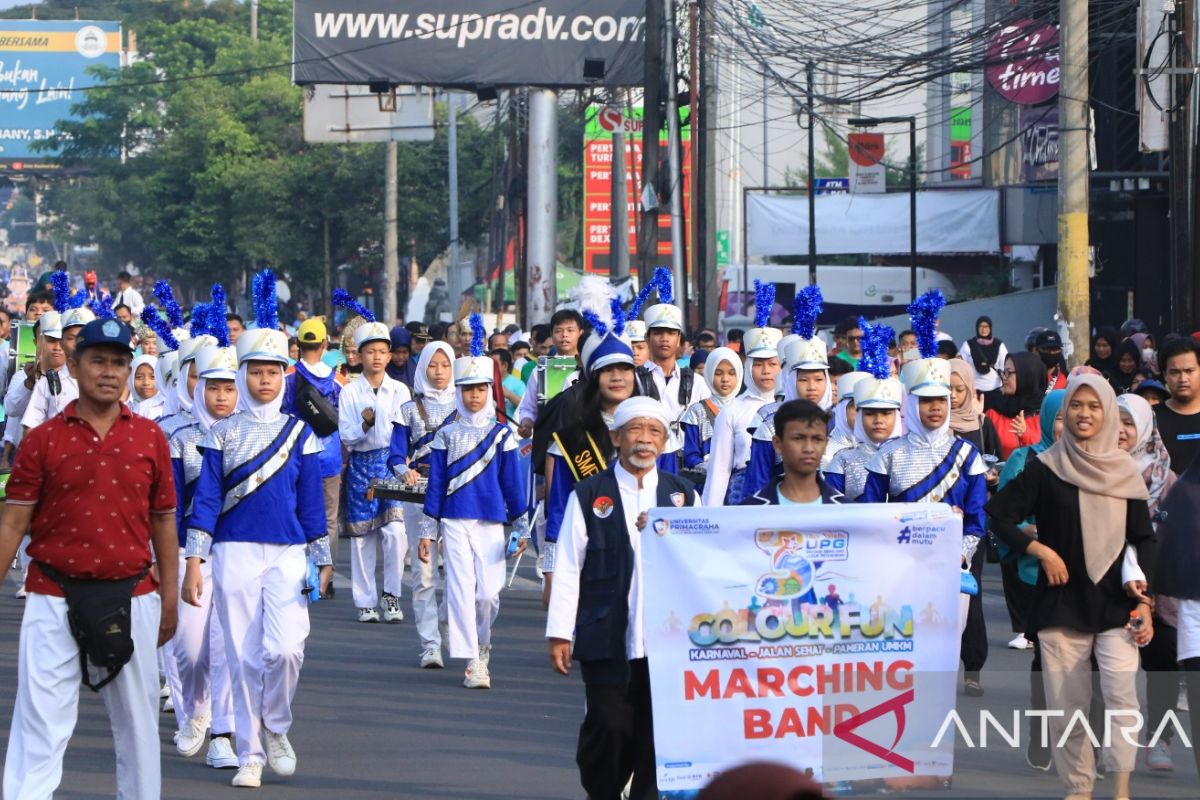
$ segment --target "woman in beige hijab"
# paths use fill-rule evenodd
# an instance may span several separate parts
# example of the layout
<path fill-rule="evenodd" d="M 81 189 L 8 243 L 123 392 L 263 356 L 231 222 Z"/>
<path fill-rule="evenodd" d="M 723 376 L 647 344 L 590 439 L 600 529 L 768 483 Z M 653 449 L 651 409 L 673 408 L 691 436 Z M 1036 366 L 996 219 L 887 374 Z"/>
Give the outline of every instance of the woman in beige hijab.
<path fill-rule="evenodd" d="M 1138 464 L 1118 446 L 1120 419 L 1114 392 L 1102 377 L 1083 373 L 1070 379 L 1063 405 L 1064 431 L 1058 441 L 1032 461 L 987 506 L 992 531 L 1014 550 L 1037 557 L 1041 566 L 1030 616 L 1030 633 L 1038 637 L 1043 657 L 1043 677 L 1049 710 L 1061 710 L 1064 715 L 1050 718 L 1049 737 L 1057 770 L 1070 800 L 1091 798 L 1095 775 L 1093 750 L 1080 720 L 1071 721 L 1078 710 L 1086 720 L 1092 689 L 1090 659 L 1095 656 L 1108 717 L 1109 748 L 1105 753 L 1115 799 L 1129 796 L 1129 778 L 1136 762 L 1136 746 L 1120 733 L 1122 727 L 1136 727 L 1138 645 L 1148 643 L 1152 635 L 1151 608 L 1148 597 L 1131 598 L 1122 583 L 1122 556 L 1126 544 L 1134 546 L 1141 564 L 1154 564 L 1156 547 L 1147 504 L 1148 494 Z M 1032 516 L 1038 519 L 1037 539 L 1023 533 L 1019 524 Z M 1135 613 L 1142 623 L 1136 631 L 1129 624 Z M 1058 746 L 1069 726 L 1070 735 Z M 1104 731 L 1093 732 L 1103 741 Z"/>

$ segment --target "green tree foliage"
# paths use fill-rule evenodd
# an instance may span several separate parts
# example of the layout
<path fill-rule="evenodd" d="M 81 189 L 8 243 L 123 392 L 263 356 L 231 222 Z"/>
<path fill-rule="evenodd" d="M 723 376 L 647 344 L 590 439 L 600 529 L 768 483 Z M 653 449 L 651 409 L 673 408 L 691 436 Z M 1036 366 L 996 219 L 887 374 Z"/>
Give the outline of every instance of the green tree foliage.
<path fill-rule="evenodd" d="M 187 286 L 203 288 L 213 280 L 235 281 L 253 264 L 269 263 L 289 276 L 293 287 L 320 293 L 324 278 L 326 229 L 332 264 L 355 260 L 373 267 L 382 259 L 384 146 L 305 144 L 302 137 L 302 94 L 290 79 L 292 3 L 282 0 L 260 0 L 258 41 L 249 39 L 249 5 L 231 0 L 183 3 L 122 1 L 79 4 L 81 18 L 121 20 L 127 31 L 136 31 L 141 60 L 120 71 L 96 70 L 94 78 L 105 87 L 88 92 L 77 108 L 83 118 L 63 125 L 62 162 L 83 170 L 83 177 L 56 181 L 45 191 L 44 206 L 55 221 L 51 235 L 99 245 L 101 264 L 111 269 L 131 261 L 153 274 L 172 277 Z M 427 264 L 449 245 L 445 110 L 442 106 L 434 142 L 399 144 L 399 221 L 401 250 Z M 487 231 L 493 165 L 501 155 L 499 142 L 469 114 L 459 115 L 460 237 L 474 244 Z M 75 18 L 75 4 L 46 0 L 37 9 L 38 18 Z M 4 15 L 28 18 L 28 9 L 15 8 Z"/>

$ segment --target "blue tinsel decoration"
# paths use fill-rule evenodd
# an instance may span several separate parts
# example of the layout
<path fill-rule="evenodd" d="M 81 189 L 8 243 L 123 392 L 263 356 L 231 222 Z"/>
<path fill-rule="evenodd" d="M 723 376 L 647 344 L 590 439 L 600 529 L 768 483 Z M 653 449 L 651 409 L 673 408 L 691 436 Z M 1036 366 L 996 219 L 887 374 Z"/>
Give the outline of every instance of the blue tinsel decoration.
<path fill-rule="evenodd" d="M 763 328 L 769 324 L 771 312 L 773 308 L 776 292 L 776 287 L 774 283 L 765 283 L 756 278 L 754 282 L 755 290 L 755 306 L 754 327 Z"/>
<path fill-rule="evenodd" d="M 192 309 L 189 319 L 189 331 L 193 339 L 202 335 L 214 335 L 211 326 L 211 318 L 209 305 L 204 303 L 197 303 Z"/>
<path fill-rule="evenodd" d="M 608 326 L 590 309 L 585 309 L 582 313 L 583 318 L 591 327 L 595 335 L 602 337 L 608 332 Z"/>
<path fill-rule="evenodd" d="M 940 289 L 934 289 L 918 297 L 908 308 L 913 330 L 917 338 L 919 350 L 922 358 L 932 358 L 937 356 L 937 322 L 940 312 L 947 302 Z"/>
<path fill-rule="evenodd" d="M 660 304 L 673 304 L 673 283 L 670 269 L 666 267 L 658 267 L 655 270 L 652 282 L 656 284 L 658 288 L 658 298 Z"/>
<path fill-rule="evenodd" d="M 894 329 L 886 325 L 869 325 L 864 318 L 860 317 L 858 322 L 863 334 L 862 346 L 863 354 L 859 362 L 859 370 L 870 374 L 878 380 L 885 380 L 891 376 L 891 361 L 887 351 L 895 334 Z"/>
<path fill-rule="evenodd" d="M 57 271 L 51 274 L 51 280 L 54 298 L 53 305 L 56 311 L 61 314 L 65 312 L 71 307 L 69 303 L 70 297 L 70 280 L 68 274 L 64 271 Z"/>
<path fill-rule="evenodd" d="M 172 328 L 181 328 L 184 324 L 184 318 L 182 309 L 174 297 L 172 288 L 166 280 L 159 280 L 154 284 L 153 294 L 162 304 L 167 316 L 167 320 Z"/>
<path fill-rule="evenodd" d="M 93 312 L 98 319 L 115 319 L 115 313 L 113 307 L 113 300 L 111 295 L 103 295 L 97 300 L 91 302 L 87 305 Z"/>
<path fill-rule="evenodd" d="M 478 313 L 471 313 L 469 322 L 472 335 L 470 349 L 472 357 L 478 357 L 483 355 L 484 345 L 486 338 L 486 333 L 482 318 Z"/>
<path fill-rule="evenodd" d="M 179 344 L 175 338 L 170 327 L 160 314 L 156 306 L 148 303 L 144 308 L 141 317 L 146 326 L 155 332 L 159 342 L 160 347 L 164 352 L 178 350 Z"/>
<path fill-rule="evenodd" d="M 807 340 L 814 338 L 816 331 L 816 322 L 823 310 L 823 296 L 819 286 L 809 285 L 796 294 L 794 304 L 794 315 L 792 327 L 792 333 L 798 335 Z"/>
<path fill-rule="evenodd" d="M 619 298 L 613 298 L 610 303 L 612 318 L 612 331 L 615 335 L 619 336 L 624 333 L 625 325 L 625 316 Z"/>
<path fill-rule="evenodd" d="M 643 286 L 625 315 L 627 321 L 637 320 L 640 315 L 642 308 L 650 293 L 658 286 L 653 278 Z"/>
<path fill-rule="evenodd" d="M 225 315 L 227 306 L 226 299 L 226 293 L 221 283 L 215 283 L 211 289 L 212 301 L 209 312 L 209 324 L 211 334 L 217 339 L 218 346 L 223 348 L 231 346 L 228 325 Z"/>
<path fill-rule="evenodd" d="M 376 322 L 374 314 L 357 302 L 350 293 L 343 289 L 334 289 L 332 297 L 332 305 L 342 307 L 350 310 L 356 314 L 365 318 L 367 322 Z"/>
<path fill-rule="evenodd" d="M 254 301 L 256 323 L 259 329 L 277 330 L 279 326 L 276 293 L 276 280 L 272 271 L 268 267 L 255 275 L 252 290 Z"/>
<path fill-rule="evenodd" d="M 89 299 L 85 290 L 80 290 L 70 296 L 68 303 L 68 308 L 82 308 L 88 304 Z"/>

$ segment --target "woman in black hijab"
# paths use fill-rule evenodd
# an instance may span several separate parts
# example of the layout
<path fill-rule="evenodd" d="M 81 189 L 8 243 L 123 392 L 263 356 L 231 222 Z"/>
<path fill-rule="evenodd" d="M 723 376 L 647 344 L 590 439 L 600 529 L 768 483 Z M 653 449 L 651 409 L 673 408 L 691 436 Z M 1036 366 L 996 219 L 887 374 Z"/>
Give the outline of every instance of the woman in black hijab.
<path fill-rule="evenodd" d="M 1106 326 L 1098 330 L 1092 341 L 1091 356 L 1085 365 L 1095 368 L 1107 379 L 1111 380 L 1117 370 L 1117 348 L 1121 341 L 1116 329 Z"/>
<path fill-rule="evenodd" d="M 975 336 L 965 341 L 958 354 L 970 364 L 975 373 L 975 390 L 986 393 L 998 391 L 1001 386 L 1001 375 L 1008 352 L 1003 342 L 993 335 L 993 325 L 990 317 L 985 315 L 977 319 Z"/>
<path fill-rule="evenodd" d="M 1107 376 L 1111 385 L 1118 396 L 1133 391 L 1142 359 L 1142 355 L 1136 343 L 1130 338 L 1118 344 L 1113 356 L 1116 366 L 1112 373 Z"/>
<path fill-rule="evenodd" d="M 1040 415 L 1041 403 L 1046 393 L 1048 377 L 1041 359 L 1036 353 L 1009 353 L 1001 370 L 1002 384 L 1000 393 L 991 393 L 984 396 L 986 416 L 990 419 L 1000 440 L 1001 457 L 1004 461 L 1017 448 L 1037 444 L 1041 440 Z"/>

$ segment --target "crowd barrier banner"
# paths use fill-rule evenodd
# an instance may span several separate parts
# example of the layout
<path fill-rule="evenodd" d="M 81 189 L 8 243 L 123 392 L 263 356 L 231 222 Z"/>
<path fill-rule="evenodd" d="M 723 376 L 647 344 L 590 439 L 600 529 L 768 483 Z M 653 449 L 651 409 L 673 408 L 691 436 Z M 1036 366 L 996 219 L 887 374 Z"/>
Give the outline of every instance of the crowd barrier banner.
<path fill-rule="evenodd" d="M 749 760 L 784 761 L 831 787 L 947 788 L 953 765 L 953 737 L 943 737 L 937 748 L 938 730 L 954 707 L 960 636 L 958 605 L 962 520 L 948 505 L 891 504 L 653 509 L 641 540 L 646 645 L 652 690 L 658 785 L 664 795 L 688 796 L 721 771 Z"/>

